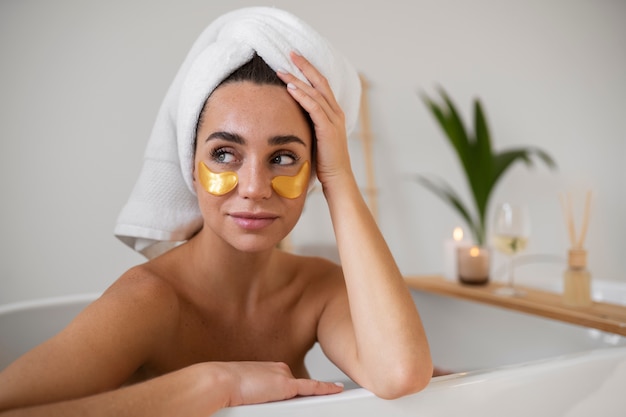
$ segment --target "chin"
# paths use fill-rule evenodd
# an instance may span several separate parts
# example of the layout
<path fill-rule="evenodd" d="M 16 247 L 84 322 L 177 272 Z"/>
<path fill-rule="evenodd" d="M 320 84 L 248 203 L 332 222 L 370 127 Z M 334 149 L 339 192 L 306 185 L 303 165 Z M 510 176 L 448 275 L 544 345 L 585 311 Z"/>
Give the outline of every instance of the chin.
<path fill-rule="evenodd" d="M 281 242 L 284 237 L 280 237 L 270 238 L 266 236 L 261 236 L 257 235 L 255 236 L 244 236 L 236 239 L 228 240 L 232 247 L 239 251 L 249 253 L 253 253 L 262 252 L 270 250 L 274 248 Z"/>

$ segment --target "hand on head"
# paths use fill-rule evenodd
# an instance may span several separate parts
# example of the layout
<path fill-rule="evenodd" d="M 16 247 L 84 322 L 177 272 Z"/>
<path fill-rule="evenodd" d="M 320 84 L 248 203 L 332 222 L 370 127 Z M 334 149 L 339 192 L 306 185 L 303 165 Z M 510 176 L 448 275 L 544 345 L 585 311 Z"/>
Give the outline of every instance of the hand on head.
<path fill-rule="evenodd" d="M 292 51 L 291 59 L 304 75 L 311 85 L 307 84 L 293 75 L 280 71 L 276 73 L 288 86 L 288 91 L 292 96 L 309 114 L 313 122 L 317 144 L 317 176 L 323 186 L 329 180 L 338 175 L 345 173 L 351 174 L 346 129 L 345 116 L 334 95 L 326 78 L 304 57 Z"/>

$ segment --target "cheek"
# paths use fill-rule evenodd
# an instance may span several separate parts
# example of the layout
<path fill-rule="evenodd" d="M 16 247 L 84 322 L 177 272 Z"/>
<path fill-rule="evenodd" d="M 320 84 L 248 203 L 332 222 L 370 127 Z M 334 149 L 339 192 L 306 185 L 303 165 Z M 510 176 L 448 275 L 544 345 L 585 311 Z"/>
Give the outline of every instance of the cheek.
<path fill-rule="evenodd" d="M 310 190 L 307 183 L 307 185 L 303 193 L 299 197 L 292 199 L 282 198 L 282 201 L 292 209 L 297 212 L 298 218 L 302 213 L 306 204 L 307 199 L 310 193 Z"/>
<path fill-rule="evenodd" d="M 225 227 L 224 216 L 228 211 L 228 208 L 232 203 L 228 195 L 222 196 L 215 196 L 205 191 L 202 186 L 198 185 L 196 188 L 198 207 L 201 214 L 203 226 L 206 230 L 211 230 L 217 233 Z"/>
<path fill-rule="evenodd" d="M 284 225 L 285 229 L 287 235 L 294 229 L 296 225 L 300 220 L 303 213 L 306 200 L 306 195 L 304 195 L 299 198 L 295 199 L 283 199 L 284 204 L 286 216 L 284 217 L 285 221 Z"/>

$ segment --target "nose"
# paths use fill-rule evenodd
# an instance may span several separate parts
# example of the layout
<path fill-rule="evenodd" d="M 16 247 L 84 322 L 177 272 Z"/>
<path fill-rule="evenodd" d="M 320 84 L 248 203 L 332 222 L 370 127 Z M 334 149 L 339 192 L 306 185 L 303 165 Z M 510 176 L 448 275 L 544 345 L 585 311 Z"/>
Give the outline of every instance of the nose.
<path fill-rule="evenodd" d="M 240 167 L 237 173 L 239 178 L 239 182 L 237 187 L 239 195 L 244 198 L 255 200 L 269 199 L 272 194 L 271 179 L 271 174 L 268 168 L 264 166 L 264 164 L 258 161 L 248 161 Z"/>

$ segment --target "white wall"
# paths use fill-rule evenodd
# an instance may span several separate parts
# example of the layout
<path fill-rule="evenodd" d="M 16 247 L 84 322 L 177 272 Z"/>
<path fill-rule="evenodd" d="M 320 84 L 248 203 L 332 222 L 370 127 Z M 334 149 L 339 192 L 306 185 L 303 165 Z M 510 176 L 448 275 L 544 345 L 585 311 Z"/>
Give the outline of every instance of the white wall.
<path fill-rule="evenodd" d="M 466 195 L 466 187 L 452 152 L 416 93 L 420 90 L 433 94 L 437 85 L 443 85 L 469 119 L 471 100 L 478 95 L 484 102 L 497 149 L 512 145 L 540 145 L 557 159 L 559 172 L 549 172 L 542 164 L 530 171 L 520 166 L 513 169 L 496 188 L 494 200 L 517 198 L 529 202 L 534 230 L 528 254 L 552 254 L 562 258 L 568 245 L 557 194 L 569 190 L 582 199 L 584 189 L 593 188 L 595 200 L 588 238 L 590 269 L 597 278 L 626 281 L 625 232 L 626 196 L 621 162 L 626 154 L 626 24 L 626 3 L 621 1 L 548 1 L 502 2 L 494 0 L 455 1 L 358 0 L 301 2 L 277 0 L 269 3 L 300 15 L 335 43 L 371 82 L 370 98 L 376 144 L 375 160 L 380 188 L 381 227 L 404 273 L 430 273 L 442 271 L 442 242 L 460 222 L 453 212 L 429 192 L 407 179 L 412 173 L 440 174 Z M 102 290 L 127 268 L 143 259 L 112 237 L 112 227 L 139 171 L 143 150 L 161 99 L 194 38 L 216 16 L 235 7 L 264 4 L 251 1 L 156 1 L 6 0 L 0 3 L 0 227 L 0 303 L 44 296 Z M 319 196 L 313 196 L 303 221 L 294 234 L 294 241 L 302 245 L 328 242 L 329 234 L 314 230 L 311 219 L 318 217 Z M 520 274 L 544 275 L 546 279 L 558 279 L 561 263 L 520 268 Z"/>

